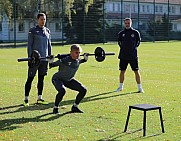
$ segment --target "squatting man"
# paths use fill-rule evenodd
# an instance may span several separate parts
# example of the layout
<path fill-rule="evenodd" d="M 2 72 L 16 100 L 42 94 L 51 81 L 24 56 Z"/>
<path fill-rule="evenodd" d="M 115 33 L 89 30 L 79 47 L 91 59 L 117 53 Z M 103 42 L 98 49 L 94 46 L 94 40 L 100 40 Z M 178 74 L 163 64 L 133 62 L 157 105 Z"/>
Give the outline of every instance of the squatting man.
<path fill-rule="evenodd" d="M 68 55 L 65 57 L 63 57 L 59 56 L 57 61 L 53 62 L 53 58 L 49 60 L 49 68 L 57 67 L 57 66 L 59 67 L 58 72 L 55 73 L 52 78 L 52 82 L 55 88 L 58 92 L 55 98 L 55 101 L 53 111 L 54 114 L 59 114 L 58 107 L 64 96 L 66 92 L 66 87 L 72 90 L 78 91 L 75 101 L 71 109 L 71 112 L 82 113 L 84 112 L 77 107 L 86 94 L 87 90 L 81 83 L 74 78 L 74 76 L 76 73 L 79 67 L 79 65 L 87 61 L 88 59 L 88 53 L 84 53 L 84 57 L 82 60 L 80 57 L 80 53 L 82 52 L 82 48 L 77 44 L 73 44 L 71 47 L 70 51 L 70 55 Z"/>

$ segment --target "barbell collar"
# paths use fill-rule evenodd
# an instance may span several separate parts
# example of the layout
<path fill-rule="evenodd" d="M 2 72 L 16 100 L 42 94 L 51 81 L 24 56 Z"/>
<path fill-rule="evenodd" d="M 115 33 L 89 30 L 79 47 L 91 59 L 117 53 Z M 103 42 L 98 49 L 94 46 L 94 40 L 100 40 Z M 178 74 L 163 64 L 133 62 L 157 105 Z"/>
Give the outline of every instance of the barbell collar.
<path fill-rule="evenodd" d="M 115 53 L 111 53 L 113 52 L 109 53 L 105 53 L 105 55 L 115 55 Z"/>
<path fill-rule="evenodd" d="M 33 59 L 29 57 L 30 58 L 21 58 L 17 59 L 18 62 L 27 61 L 31 61 Z"/>

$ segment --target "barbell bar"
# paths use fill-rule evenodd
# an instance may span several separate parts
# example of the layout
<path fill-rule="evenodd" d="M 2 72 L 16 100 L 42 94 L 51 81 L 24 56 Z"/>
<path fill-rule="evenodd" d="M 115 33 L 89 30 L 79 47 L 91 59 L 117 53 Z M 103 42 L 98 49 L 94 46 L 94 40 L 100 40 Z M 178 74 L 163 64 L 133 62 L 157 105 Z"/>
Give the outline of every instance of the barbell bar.
<path fill-rule="evenodd" d="M 31 55 L 30 57 L 26 58 L 18 58 L 17 60 L 18 62 L 29 61 L 30 65 L 33 66 L 38 66 L 41 60 L 43 59 L 47 59 L 51 58 L 51 56 L 43 57 L 41 57 L 41 56 L 37 50 L 34 50 Z M 97 47 L 92 55 L 91 53 L 89 54 L 88 52 L 88 56 L 95 56 L 96 61 L 100 62 L 104 61 L 105 57 L 105 56 L 110 55 L 114 55 L 116 54 L 112 52 L 110 53 L 106 53 L 102 47 Z M 53 58 L 56 58 L 61 59 L 65 57 L 71 55 L 69 54 L 58 54 L 58 55 Z M 79 55 L 82 56 L 84 56 L 84 54 Z"/>

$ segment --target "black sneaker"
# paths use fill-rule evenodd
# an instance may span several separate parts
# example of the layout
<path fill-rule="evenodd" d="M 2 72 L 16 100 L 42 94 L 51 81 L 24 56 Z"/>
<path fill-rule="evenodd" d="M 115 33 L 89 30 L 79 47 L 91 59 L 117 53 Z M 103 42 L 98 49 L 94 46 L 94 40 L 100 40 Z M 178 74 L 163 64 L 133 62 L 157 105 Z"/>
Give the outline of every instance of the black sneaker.
<path fill-rule="evenodd" d="M 38 99 L 36 104 L 48 105 L 47 104 L 49 103 L 47 102 L 46 101 L 42 99 Z"/>
<path fill-rule="evenodd" d="M 85 113 L 77 107 L 73 105 L 71 109 L 72 112 L 75 113 Z"/>
<path fill-rule="evenodd" d="M 24 100 L 23 106 L 26 107 L 30 106 L 29 105 L 28 100 Z"/>
<path fill-rule="evenodd" d="M 58 112 L 58 108 L 53 108 L 53 114 L 61 114 Z"/>

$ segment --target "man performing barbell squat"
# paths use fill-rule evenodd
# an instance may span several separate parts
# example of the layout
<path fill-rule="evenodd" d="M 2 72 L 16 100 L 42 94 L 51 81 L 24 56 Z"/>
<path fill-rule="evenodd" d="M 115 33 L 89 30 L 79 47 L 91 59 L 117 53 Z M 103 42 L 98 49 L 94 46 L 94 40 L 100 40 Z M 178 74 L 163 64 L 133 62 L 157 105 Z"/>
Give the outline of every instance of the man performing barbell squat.
<path fill-rule="evenodd" d="M 56 56 L 50 55 L 45 57 L 41 57 L 40 53 L 36 50 L 33 51 L 30 57 L 26 58 L 20 58 L 17 60 L 18 62 L 29 61 L 29 64 L 31 64 L 31 66 L 38 67 L 44 59 L 47 59 L 49 63 L 50 68 L 54 67 L 59 66 L 59 71 L 53 76 L 52 81 L 54 85 L 58 92 L 58 93 L 55 100 L 55 106 L 53 112 L 54 113 L 58 113 L 58 106 L 62 99 L 65 94 L 65 87 L 67 87 L 74 90 L 79 91 L 79 93 L 76 98 L 74 105 L 72 107 L 72 112 L 78 112 L 82 113 L 82 112 L 78 107 L 78 105 L 80 102 L 84 97 L 86 93 L 86 88 L 80 83 L 73 78 L 75 74 L 78 69 L 80 64 L 85 62 L 88 60 L 88 56 L 95 56 L 96 61 L 101 62 L 105 60 L 106 55 L 115 55 L 115 53 L 106 53 L 103 48 L 99 47 L 96 48 L 94 52 L 94 54 L 89 53 L 85 53 L 81 55 L 80 54 L 81 50 L 82 51 L 81 47 L 77 44 L 73 45 L 72 44 L 70 54 L 59 54 Z M 59 60 L 55 62 L 53 62 L 54 58 L 58 58 Z M 79 57 L 84 55 L 84 59 L 80 59 Z"/>
<path fill-rule="evenodd" d="M 54 74 L 52 78 L 52 82 L 55 88 L 58 92 L 58 93 L 55 98 L 55 101 L 53 111 L 54 114 L 59 114 L 58 109 L 58 107 L 64 96 L 66 92 L 66 91 L 65 87 L 70 88 L 68 89 L 74 90 L 79 92 L 71 109 L 71 112 L 82 113 L 84 112 L 77 107 L 86 94 L 87 90 L 80 82 L 73 78 L 78 69 L 80 64 L 86 62 L 88 59 L 88 53 L 84 53 L 84 59 L 80 59 L 80 53 L 82 50 L 82 48 L 77 44 L 73 44 L 71 47 L 70 55 L 66 57 L 62 58 L 58 58 L 60 59 L 56 61 L 55 62 L 49 63 L 50 68 L 59 66 L 59 71 Z M 51 62 L 51 58 L 50 61 Z M 52 59 L 53 61 L 53 58 Z"/>

